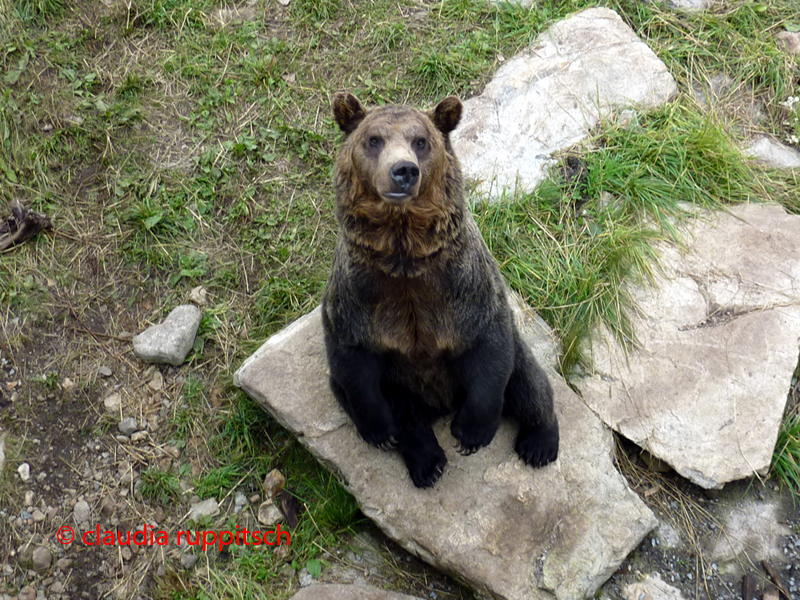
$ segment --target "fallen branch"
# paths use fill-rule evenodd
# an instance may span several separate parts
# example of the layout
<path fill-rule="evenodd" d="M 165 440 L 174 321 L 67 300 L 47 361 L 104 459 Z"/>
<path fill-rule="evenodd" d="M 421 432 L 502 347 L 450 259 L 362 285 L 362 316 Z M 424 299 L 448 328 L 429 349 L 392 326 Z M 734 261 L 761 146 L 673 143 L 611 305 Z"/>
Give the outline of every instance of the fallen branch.
<path fill-rule="evenodd" d="M 792 600 L 792 596 L 787 589 L 783 580 L 779 574 L 774 568 L 768 560 L 762 560 L 762 565 L 769 575 L 781 594 L 785 596 L 787 600 Z"/>
<path fill-rule="evenodd" d="M 20 243 L 35 235 L 44 229 L 48 229 L 52 227 L 52 223 L 49 217 L 43 214 L 24 208 L 18 200 L 11 201 L 11 214 L 5 221 L 0 223 L 0 251 L 3 251 L 12 246 Z"/>

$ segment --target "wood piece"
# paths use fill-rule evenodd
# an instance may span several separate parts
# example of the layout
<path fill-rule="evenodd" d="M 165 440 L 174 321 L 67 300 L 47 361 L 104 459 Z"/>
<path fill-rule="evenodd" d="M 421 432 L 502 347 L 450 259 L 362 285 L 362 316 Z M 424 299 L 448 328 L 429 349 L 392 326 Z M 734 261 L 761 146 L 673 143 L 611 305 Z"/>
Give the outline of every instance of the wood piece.
<path fill-rule="evenodd" d="M 743 577 L 742 584 L 742 600 L 753 600 L 756 596 L 756 582 L 755 578 L 752 574 L 748 574 Z"/>
<path fill-rule="evenodd" d="M 11 204 L 11 216 L 3 222 L 0 222 L 0 252 L 11 246 L 22 242 L 44 229 L 52 227 L 51 221 L 46 215 L 26 209 L 18 200 L 13 200 Z"/>
<path fill-rule="evenodd" d="M 780 592 L 780 593 L 784 595 L 787 600 L 792 600 L 792 597 L 777 570 L 772 566 L 770 562 L 766 560 L 762 560 L 762 565 L 769 575 Z"/>

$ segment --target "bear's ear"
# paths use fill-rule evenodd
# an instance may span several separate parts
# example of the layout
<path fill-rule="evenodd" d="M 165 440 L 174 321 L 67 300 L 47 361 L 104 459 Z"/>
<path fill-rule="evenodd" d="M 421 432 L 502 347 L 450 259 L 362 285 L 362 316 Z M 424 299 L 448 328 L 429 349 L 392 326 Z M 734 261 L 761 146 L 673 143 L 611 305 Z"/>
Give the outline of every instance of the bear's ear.
<path fill-rule="evenodd" d="M 456 128 L 461 118 L 463 105 L 457 96 L 449 96 L 440 102 L 433 111 L 431 118 L 436 127 L 444 134 L 446 135 Z"/>
<path fill-rule="evenodd" d="M 332 106 L 334 115 L 336 122 L 342 131 L 347 135 L 353 132 L 366 115 L 366 111 L 358 99 L 353 94 L 346 92 L 340 92 L 334 95 Z"/>

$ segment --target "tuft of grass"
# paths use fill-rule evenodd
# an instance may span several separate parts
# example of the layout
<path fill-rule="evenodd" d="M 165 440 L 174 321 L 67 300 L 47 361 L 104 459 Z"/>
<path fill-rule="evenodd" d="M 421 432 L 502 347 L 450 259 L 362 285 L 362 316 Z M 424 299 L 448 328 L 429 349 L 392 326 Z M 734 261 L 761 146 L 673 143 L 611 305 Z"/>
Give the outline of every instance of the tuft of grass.
<path fill-rule="evenodd" d="M 63 11 L 66 4 L 64 0 L 13 0 L 12 4 L 16 15 L 20 19 L 24 21 L 42 21 L 48 18 L 59 16 Z"/>
<path fill-rule="evenodd" d="M 165 505 L 176 500 L 180 497 L 180 490 L 178 477 L 174 474 L 158 468 L 152 467 L 142 471 L 141 476 L 141 482 L 139 490 L 143 498 Z"/>
<path fill-rule="evenodd" d="M 788 413 L 782 424 L 773 456 L 772 471 L 781 483 L 789 488 L 795 496 L 800 496 L 800 413 L 796 408 Z"/>

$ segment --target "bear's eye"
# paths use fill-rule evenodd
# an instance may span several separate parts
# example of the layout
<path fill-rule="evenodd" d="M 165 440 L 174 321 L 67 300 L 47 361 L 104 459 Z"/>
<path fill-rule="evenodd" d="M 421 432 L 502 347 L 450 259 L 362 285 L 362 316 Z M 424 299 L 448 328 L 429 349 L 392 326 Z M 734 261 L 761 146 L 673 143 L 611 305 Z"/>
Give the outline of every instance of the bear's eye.
<path fill-rule="evenodd" d="M 377 148 L 381 145 L 383 140 L 378 136 L 373 136 L 369 137 L 368 142 L 369 147 L 373 148 Z"/>
<path fill-rule="evenodd" d="M 424 138 L 417 138 L 414 142 L 414 147 L 418 150 L 424 150 L 427 146 L 428 141 Z"/>

